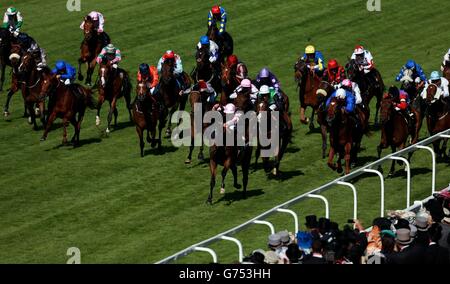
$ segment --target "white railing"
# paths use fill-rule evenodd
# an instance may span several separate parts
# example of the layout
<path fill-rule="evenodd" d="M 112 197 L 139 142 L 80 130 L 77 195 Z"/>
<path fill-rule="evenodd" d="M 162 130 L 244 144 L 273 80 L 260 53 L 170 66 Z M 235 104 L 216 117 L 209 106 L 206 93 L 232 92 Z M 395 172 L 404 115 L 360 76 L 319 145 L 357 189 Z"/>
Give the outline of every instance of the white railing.
<path fill-rule="evenodd" d="M 404 162 L 407 173 L 406 200 L 407 205 L 405 210 L 414 210 L 422 206 L 427 201 L 432 198 L 436 187 L 436 156 L 433 148 L 426 146 L 438 140 L 444 138 L 450 138 L 450 129 L 427 138 L 415 144 L 401 150 L 395 153 L 390 154 L 376 161 L 357 169 L 349 174 L 332 181 L 315 189 L 305 193 L 271 209 L 248 221 L 229 230 L 203 241 L 193 245 L 164 259 L 157 262 L 157 264 L 168 263 L 172 262 L 192 252 L 199 251 L 209 252 L 213 258 L 214 264 L 218 261 L 215 251 L 206 247 L 210 244 L 221 240 L 231 241 L 237 243 L 239 261 L 242 262 L 243 254 L 243 248 L 242 243 L 236 238 L 230 236 L 252 225 L 257 224 L 265 225 L 269 227 L 271 233 L 275 233 L 275 228 L 273 224 L 264 219 L 275 213 L 287 213 L 293 216 L 295 234 L 298 230 L 298 215 L 293 211 L 286 208 L 308 198 L 315 198 L 320 199 L 324 202 L 325 208 L 325 217 L 329 219 L 329 202 L 321 193 L 330 189 L 336 186 L 345 186 L 351 189 L 353 193 L 353 218 L 357 219 L 357 192 L 356 188 L 350 181 L 355 178 L 366 173 L 370 173 L 378 175 L 380 179 L 381 201 L 381 216 L 384 216 L 385 192 L 385 187 L 383 175 L 380 171 L 374 169 L 386 161 L 391 160 L 399 160 Z M 409 162 L 404 158 L 400 156 L 418 150 L 426 150 L 431 153 L 432 167 L 431 195 L 424 200 L 420 201 L 415 201 L 411 206 L 411 168 Z"/>

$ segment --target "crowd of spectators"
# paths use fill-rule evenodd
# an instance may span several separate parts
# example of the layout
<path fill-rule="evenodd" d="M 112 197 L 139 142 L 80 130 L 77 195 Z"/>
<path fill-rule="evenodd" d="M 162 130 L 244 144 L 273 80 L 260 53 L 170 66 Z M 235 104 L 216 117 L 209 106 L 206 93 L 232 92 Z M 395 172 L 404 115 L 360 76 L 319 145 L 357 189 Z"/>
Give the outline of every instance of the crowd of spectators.
<path fill-rule="evenodd" d="M 294 234 L 287 231 L 282 231 L 268 236 L 267 249 L 254 250 L 252 254 L 245 258 L 243 263 L 264 264 L 450 264 L 450 189 L 441 191 L 431 199 L 417 212 L 403 211 L 389 212 L 388 217 L 381 217 L 374 219 L 370 228 L 364 228 L 359 219 L 345 224 L 341 230 L 338 224 L 326 218 L 318 218 L 314 215 L 305 216 L 304 229 Z"/>

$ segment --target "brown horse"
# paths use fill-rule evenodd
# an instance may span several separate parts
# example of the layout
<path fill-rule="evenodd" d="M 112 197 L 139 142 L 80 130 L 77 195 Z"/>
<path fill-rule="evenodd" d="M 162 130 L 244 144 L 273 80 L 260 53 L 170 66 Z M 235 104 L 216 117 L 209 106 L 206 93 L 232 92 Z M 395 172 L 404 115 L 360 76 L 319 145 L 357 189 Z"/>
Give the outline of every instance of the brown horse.
<path fill-rule="evenodd" d="M 258 124 L 266 123 L 268 132 L 267 134 L 267 139 L 271 139 L 273 133 L 272 129 L 277 128 L 279 132 L 278 133 L 278 147 L 275 151 L 275 161 L 271 170 L 269 163 L 269 157 L 263 157 L 263 165 L 266 172 L 272 171 L 273 176 L 279 176 L 279 167 L 282 159 L 285 153 L 286 153 L 287 147 L 291 139 L 293 129 L 292 128 L 292 123 L 289 116 L 286 110 L 282 113 L 277 110 L 279 116 L 276 125 L 271 125 L 271 117 L 273 117 L 274 112 L 271 111 L 269 107 L 269 100 L 268 96 L 259 97 L 257 101 L 256 110 L 258 117 Z M 267 147 L 262 147 L 259 142 L 255 155 L 255 170 L 260 153 L 260 150 Z M 264 117 L 268 120 L 262 121 L 259 119 Z"/>
<path fill-rule="evenodd" d="M 353 146 L 357 140 L 356 136 L 358 136 L 360 131 L 356 131 L 354 120 L 350 118 L 350 115 L 345 112 L 345 100 L 336 98 L 332 98 L 329 105 L 326 119 L 329 127 L 330 149 L 329 156 L 327 164 L 332 170 L 336 170 L 340 174 L 343 170 L 341 160 L 345 158 L 345 174 L 349 174 L 352 160 L 356 160 L 357 151 L 354 151 Z M 338 160 L 337 165 L 333 162 L 335 154 L 338 154 Z"/>
<path fill-rule="evenodd" d="M 221 81 L 222 87 L 222 91 L 220 101 L 222 105 L 225 105 L 230 102 L 228 100 L 229 97 L 240 84 L 241 80 L 237 77 L 236 70 L 234 70 L 225 63 L 222 63 Z M 245 65 L 243 65 L 245 68 L 246 69 Z"/>
<path fill-rule="evenodd" d="M 0 28 L 0 73 L 1 71 L 0 78 L 0 92 L 3 91 L 3 87 L 5 79 L 5 72 L 6 66 L 11 66 L 10 62 L 9 57 L 11 53 L 11 34 L 8 29 L 2 28 Z"/>
<path fill-rule="evenodd" d="M 319 106 L 317 110 L 317 121 L 320 126 L 321 130 L 322 142 L 322 159 L 326 158 L 327 142 L 327 127 L 328 127 L 326 119 L 327 113 L 326 102 L 335 90 L 331 84 L 327 81 L 321 81 L 318 88 L 316 92 L 318 98 Z"/>
<path fill-rule="evenodd" d="M 364 105 L 368 108 L 373 97 L 377 99 L 376 105 L 375 118 L 375 125 L 379 125 L 378 116 L 381 102 L 385 88 L 385 86 L 380 73 L 375 69 L 372 70 L 370 74 L 365 74 L 363 69 L 361 70 L 360 66 L 355 59 L 351 59 L 346 65 L 345 67 L 348 79 L 349 79 L 353 82 L 357 83 L 360 89 Z M 373 77 L 373 80 L 369 79 L 369 76 Z"/>
<path fill-rule="evenodd" d="M 243 177 L 243 198 L 245 199 L 247 190 L 249 170 L 253 147 L 249 145 L 249 124 L 246 124 L 245 131 L 245 142 L 244 140 L 245 146 L 237 146 L 238 144 L 237 131 L 224 127 L 223 130 L 224 133 L 223 138 L 223 145 L 218 146 L 215 142 L 210 148 L 210 162 L 209 166 L 211 175 L 210 188 L 210 192 L 206 203 L 212 204 L 213 192 L 216 181 L 215 182 L 218 164 L 222 164 L 223 166 L 222 174 L 221 193 L 225 193 L 225 180 L 228 169 L 231 169 L 234 177 L 234 187 L 238 189 L 241 187 L 237 181 L 237 165 L 240 161 Z M 246 95 L 239 95 L 235 100 L 236 110 L 245 113 L 251 110 L 252 106 L 249 93 Z M 226 145 L 226 134 L 227 132 L 234 136 L 234 145 Z"/>
<path fill-rule="evenodd" d="M 221 70 L 216 70 L 216 66 L 209 62 L 209 50 L 204 48 L 200 48 L 202 49 L 197 49 L 195 57 L 196 59 L 196 66 L 191 73 L 191 77 L 196 85 L 200 80 L 202 80 L 210 84 L 219 95 L 222 91 L 221 76 L 222 75 L 218 74 Z M 214 64 L 220 64 L 219 62 Z"/>
<path fill-rule="evenodd" d="M 443 77 L 447 79 L 448 80 L 450 80 L 450 62 L 448 61 L 447 61 L 445 66 L 444 67 L 443 73 Z"/>
<path fill-rule="evenodd" d="M 393 153 L 404 148 L 405 148 L 409 134 L 413 135 L 414 134 L 409 132 L 408 122 L 404 115 L 399 112 L 395 110 L 396 105 L 395 98 L 393 92 L 395 87 L 391 87 L 389 92 L 385 94 L 381 102 L 381 106 L 380 110 L 381 116 L 381 139 L 380 143 L 377 147 L 378 159 L 380 159 L 382 150 L 387 148 L 390 146 Z M 395 172 L 395 161 L 393 160 L 389 174 L 389 178 L 393 176 Z M 377 168 L 381 173 L 382 171 L 381 165 Z"/>
<path fill-rule="evenodd" d="M 450 108 L 448 104 L 443 101 L 443 97 L 439 94 L 441 91 L 437 85 L 433 84 L 429 84 L 426 91 L 427 95 L 426 102 L 428 106 L 427 115 L 427 121 L 429 134 L 432 135 L 436 134 L 445 130 L 450 129 Z M 436 154 L 440 157 L 449 158 L 446 152 L 447 138 L 443 139 L 442 146 L 440 146 L 442 140 L 439 140 L 433 143 Z"/>
<path fill-rule="evenodd" d="M 211 111 L 213 106 L 214 102 L 209 102 L 207 101 L 209 94 L 205 92 L 201 92 L 196 90 L 191 92 L 189 97 L 189 101 L 191 108 L 190 116 L 191 118 L 191 142 L 187 159 L 185 160 L 185 164 L 191 164 L 192 160 L 192 153 L 194 149 L 194 143 L 196 135 L 203 135 L 204 132 L 208 124 L 202 123 L 201 129 L 197 129 L 195 123 L 195 115 L 194 117 L 195 106 L 201 106 L 202 120 L 204 115 L 207 111 Z M 203 141 L 203 136 L 202 137 L 202 144 L 200 147 L 200 151 L 197 158 L 201 161 L 205 160 L 204 159 L 203 148 L 204 150 Z"/>
<path fill-rule="evenodd" d="M 306 125 L 309 121 L 309 127 L 311 131 L 314 129 L 314 116 L 319 106 L 317 91 L 321 82 L 320 77 L 313 71 L 308 68 L 307 64 L 303 59 L 299 59 L 294 67 L 295 71 L 295 79 L 298 84 L 299 93 L 300 109 L 300 122 Z M 307 107 L 311 107 L 312 109 L 311 119 L 305 118 L 305 111 Z"/>
<path fill-rule="evenodd" d="M 26 74 L 20 73 L 19 70 L 19 65 L 21 64 L 24 53 L 21 45 L 17 43 L 11 43 L 10 53 L 11 52 L 8 60 L 12 68 L 11 85 L 7 95 L 6 103 L 4 109 L 4 116 L 7 117 L 10 115 L 9 109 L 10 101 L 13 95 L 24 87 L 24 82 L 27 81 Z M 25 99 L 25 92 L 22 92 L 22 96 L 24 100 L 24 112 L 23 117 L 27 117 L 28 115 L 27 111 L 27 107 Z M 33 121 L 29 120 L 30 124 Z"/>
<path fill-rule="evenodd" d="M 127 72 L 120 68 L 114 68 L 106 59 L 101 62 L 99 70 L 99 80 L 98 87 L 99 95 L 97 107 L 96 125 L 99 126 L 101 122 L 100 117 L 101 106 L 106 99 L 110 104 L 110 109 L 108 115 L 108 122 L 106 130 L 106 134 L 110 133 L 112 117 L 114 113 L 114 124 L 117 126 L 118 111 L 116 105 L 119 98 L 124 97 L 129 114 L 130 121 L 132 121 L 131 108 L 131 88 L 132 88 L 129 76 Z"/>
<path fill-rule="evenodd" d="M 69 122 L 74 126 L 75 132 L 71 141 L 74 147 L 78 146 L 80 141 L 80 136 L 81 124 L 87 107 L 95 110 L 96 106 L 91 91 L 77 84 L 74 84 L 70 86 L 66 86 L 64 83 L 57 79 L 56 75 L 53 75 L 43 82 L 41 90 L 41 97 L 45 97 L 51 95 L 50 100 L 53 101 L 53 106 L 46 125 L 41 141 L 45 141 L 46 140 L 51 127 L 56 118 L 61 118 L 63 121 L 63 144 L 67 144 L 67 127 Z"/>
<path fill-rule="evenodd" d="M 151 143 L 151 147 L 154 148 L 158 142 L 155 138 L 156 132 L 156 125 L 159 118 L 159 107 L 155 98 L 151 95 L 150 90 L 145 83 L 141 82 L 137 84 L 136 91 L 136 96 L 135 100 L 132 105 L 133 120 L 134 120 L 136 127 L 136 131 L 138 135 L 140 143 L 140 153 L 141 157 L 144 157 L 144 145 L 145 147 L 143 133 L 146 129 L 147 132 L 147 137 L 146 139 L 148 143 Z"/>
<path fill-rule="evenodd" d="M 233 54 L 234 46 L 233 40 L 231 36 L 228 32 L 225 32 L 220 35 L 219 36 L 219 31 L 216 25 L 215 24 L 210 26 L 209 26 L 206 34 L 209 38 L 209 39 L 213 41 L 218 45 L 219 49 L 219 62 L 222 63 L 229 56 Z"/>
<path fill-rule="evenodd" d="M 91 17 L 87 16 L 84 22 L 84 38 L 81 44 L 80 51 L 80 57 L 78 61 L 78 80 L 83 81 L 84 77 L 81 70 L 82 64 L 87 63 L 87 74 L 85 83 L 90 86 L 92 82 L 92 75 L 94 71 L 96 64 L 96 59 L 98 55 L 106 44 L 110 43 L 109 38 L 105 35 L 108 39 L 107 42 L 103 42 L 95 29 L 95 24 Z"/>

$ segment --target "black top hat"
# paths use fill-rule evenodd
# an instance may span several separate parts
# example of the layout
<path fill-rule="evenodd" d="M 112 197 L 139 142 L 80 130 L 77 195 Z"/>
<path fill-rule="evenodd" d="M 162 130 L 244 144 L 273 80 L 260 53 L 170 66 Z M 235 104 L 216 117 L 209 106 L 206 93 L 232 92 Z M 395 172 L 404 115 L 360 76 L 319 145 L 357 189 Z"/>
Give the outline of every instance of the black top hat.
<path fill-rule="evenodd" d="M 397 230 L 402 229 L 408 229 L 408 230 L 410 229 L 409 222 L 408 220 L 404 219 L 399 219 L 395 225 L 394 226 Z"/>
<path fill-rule="evenodd" d="M 306 227 L 310 229 L 315 228 L 319 227 L 318 226 L 317 217 L 316 215 L 309 215 L 305 217 L 306 222 L 305 225 Z"/>

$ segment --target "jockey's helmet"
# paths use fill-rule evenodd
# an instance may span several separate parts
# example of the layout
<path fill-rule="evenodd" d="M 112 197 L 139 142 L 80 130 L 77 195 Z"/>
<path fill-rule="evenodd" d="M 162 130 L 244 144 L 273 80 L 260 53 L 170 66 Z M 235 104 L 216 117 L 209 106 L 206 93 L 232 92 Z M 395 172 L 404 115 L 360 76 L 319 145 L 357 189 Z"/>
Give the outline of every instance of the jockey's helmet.
<path fill-rule="evenodd" d="M 59 71 L 64 71 L 66 67 L 65 62 L 61 60 L 58 60 L 55 65 L 58 72 Z"/>
<path fill-rule="evenodd" d="M 346 90 L 345 90 L 341 88 L 340 88 L 336 91 L 336 95 L 335 97 L 339 99 L 345 99 L 346 97 Z"/>
<path fill-rule="evenodd" d="M 270 90 L 268 86 L 267 85 L 263 85 L 260 87 L 259 94 L 262 95 L 270 94 Z"/>
<path fill-rule="evenodd" d="M 174 59 L 175 57 L 175 55 L 173 51 L 171 50 L 167 50 L 165 54 L 163 56 L 164 59 Z"/>
<path fill-rule="evenodd" d="M 328 64 L 328 69 L 333 70 L 333 69 L 337 69 L 339 65 L 338 66 L 338 62 L 334 59 L 331 59 Z"/>
<path fill-rule="evenodd" d="M 359 45 L 357 46 L 356 46 L 354 51 L 355 55 L 360 55 L 364 54 L 365 50 L 363 46 Z"/>
<path fill-rule="evenodd" d="M 204 80 L 200 80 L 198 83 L 198 85 L 200 92 L 204 92 L 208 90 L 208 86 L 206 82 Z"/>
<path fill-rule="evenodd" d="M 415 62 L 412 60 L 408 60 L 405 66 L 407 69 L 413 69 L 415 66 Z"/>
<path fill-rule="evenodd" d="M 238 59 L 236 55 L 232 54 L 234 55 L 230 55 L 227 59 L 228 66 L 232 66 L 237 64 L 238 63 Z"/>
<path fill-rule="evenodd" d="M 315 54 L 315 47 L 312 45 L 308 45 L 307 47 L 306 45 L 305 52 L 307 54 Z"/>
<path fill-rule="evenodd" d="M 98 19 L 98 13 L 94 11 L 93 11 L 89 13 L 89 16 L 92 20 L 97 21 Z"/>
<path fill-rule="evenodd" d="M 250 80 L 248 79 L 244 79 L 243 81 L 242 79 L 240 86 L 243 88 L 251 88 L 252 86 L 252 84 Z"/>
<path fill-rule="evenodd" d="M 220 15 L 221 11 L 220 13 L 220 7 L 217 5 L 216 5 L 212 7 L 212 11 L 211 9 L 213 15 Z"/>
<path fill-rule="evenodd" d="M 9 7 L 7 10 L 6 14 L 9 16 L 13 16 L 17 14 L 17 9 L 14 7 Z"/>
<path fill-rule="evenodd" d="M 441 79 L 441 77 L 438 71 L 433 71 L 430 76 L 430 80 L 433 81 L 437 81 Z"/>
<path fill-rule="evenodd" d="M 209 37 L 205 35 L 200 38 L 200 43 L 203 45 L 209 45 L 210 43 Z"/>
<path fill-rule="evenodd" d="M 342 83 L 342 85 L 343 87 L 352 88 L 352 82 L 348 79 L 344 79 Z"/>
<path fill-rule="evenodd" d="M 235 109 L 236 109 L 234 104 L 230 103 L 226 105 L 224 109 L 224 113 L 227 114 L 233 114 L 235 113 Z"/>
<path fill-rule="evenodd" d="M 149 75 L 149 65 L 145 63 L 141 63 L 139 66 L 139 70 L 140 74 L 145 76 L 148 75 Z"/>
<path fill-rule="evenodd" d="M 108 44 L 106 47 L 106 52 L 110 54 L 112 54 L 116 52 L 116 49 L 114 45 L 112 44 Z"/>
<path fill-rule="evenodd" d="M 269 72 L 268 68 L 265 67 L 260 71 L 259 76 L 261 78 L 268 78 L 270 74 L 270 70 Z"/>

